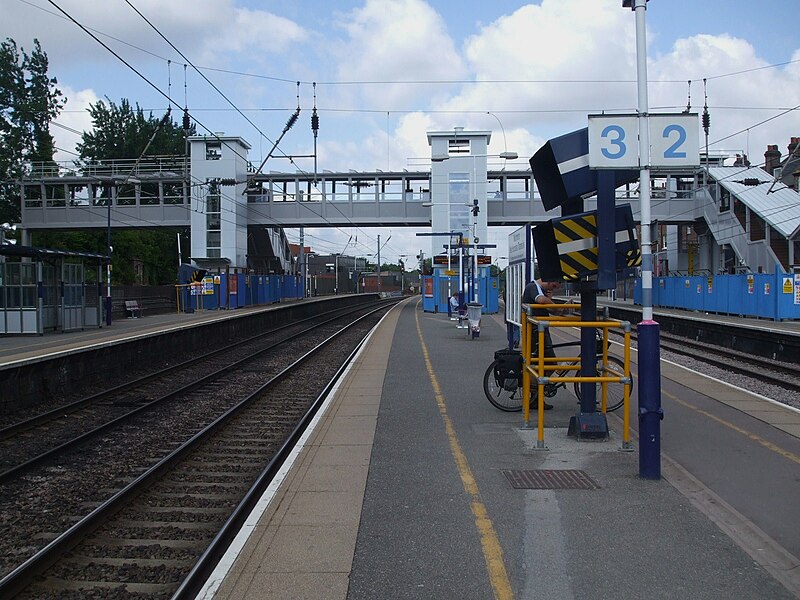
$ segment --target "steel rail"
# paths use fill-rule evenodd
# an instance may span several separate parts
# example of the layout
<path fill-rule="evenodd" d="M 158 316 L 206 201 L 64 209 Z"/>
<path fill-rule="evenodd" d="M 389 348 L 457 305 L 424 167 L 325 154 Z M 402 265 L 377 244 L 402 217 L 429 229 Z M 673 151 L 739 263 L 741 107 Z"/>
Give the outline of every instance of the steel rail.
<path fill-rule="evenodd" d="M 218 430 L 259 397 L 269 388 L 290 374 L 292 370 L 312 358 L 334 340 L 365 318 L 378 311 L 383 309 L 385 305 L 373 310 L 347 325 L 307 352 L 209 424 L 180 445 L 174 450 L 65 531 L 0 580 L 0 597 L 11 597 L 32 583 L 34 579 L 58 561 L 61 557 L 115 514 L 127 503 L 139 495 L 149 486 L 168 472 L 195 447 Z"/>

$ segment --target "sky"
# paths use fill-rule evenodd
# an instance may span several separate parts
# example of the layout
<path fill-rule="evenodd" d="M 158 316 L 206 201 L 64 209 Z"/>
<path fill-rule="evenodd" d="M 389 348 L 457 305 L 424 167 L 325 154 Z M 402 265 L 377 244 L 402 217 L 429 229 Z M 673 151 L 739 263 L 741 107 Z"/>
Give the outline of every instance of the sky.
<path fill-rule="evenodd" d="M 168 107 L 188 107 L 200 133 L 223 132 L 241 137 L 251 143 L 250 160 L 259 165 L 300 102 L 301 118 L 282 140 L 276 156 L 312 154 L 311 109 L 316 105 L 320 118 L 317 154 L 318 171 L 425 170 L 430 151 L 425 132 L 460 128 L 493 131 L 489 153 L 517 152 L 520 160 L 508 162 L 506 169 L 527 169 L 527 160 L 547 140 L 587 126 L 587 115 L 604 111 L 635 113 L 637 109 L 635 16 L 620 0 L 459 1 L 389 0 L 171 0 L 0 0 L 0 37 L 10 37 L 28 51 L 37 38 L 49 58 L 49 70 L 68 102 L 51 128 L 59 150 L 56 160 L 72 160 L 78 132 L 92 129 L 86 108 L 99 100 L 127 98 L 160 119 Z M 747 154 L 754 165 L 762 164 L 767 144 L 776 144 L 784 156 L 791 136 L 800 136 L 800 38 L 797 34 L 799 0 L 651 0 L 647 6 L 648 101 L 651 112 L 701 111 L 706 101 L 711 115 L 709 151 Z M 319 253 L 373 254 L 380 233 L 382 262 L 394 262 L 404 254 L 408 265 L 428 243 L 415 235 L 431 229 L 343 227 L 305 230 L 306 244 Z M 264 170 L 313 171 L 313 159 L 296 159 L 296 166 L 276 157 Z M 490 228 L 488 242 L 497 244 L 496 257 L 507 255 L 508 228 Z M 60 12 L 59 8 L 94 34 L 108 50 Z M 291 242 L 298 240 L 297 230 L 286 230 Z"/>

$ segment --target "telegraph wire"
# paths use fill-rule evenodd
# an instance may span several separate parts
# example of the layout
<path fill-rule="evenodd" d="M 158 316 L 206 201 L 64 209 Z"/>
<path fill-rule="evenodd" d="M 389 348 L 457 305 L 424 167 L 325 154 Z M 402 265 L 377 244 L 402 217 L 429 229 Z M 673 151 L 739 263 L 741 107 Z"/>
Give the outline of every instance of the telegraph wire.
<path fill-rule="evenodd" d="M 150 20 L 137 9 L 129 0 L 124 1 L 174 50 L 218 93 L 261 135 L 270 142 L 273 141 L 252 121 L 229 99 L 227 95 L 223 92 L 194 65 L 191 60 L 186 57 Z"/>
<path fill-rule="evenodd" d="M 213 87 L 236 111 L 268 141 L 274 144 L 273 152 L 277 148 L 281 153 L 285 155 L 277 146 L 280 139 L 274 142 L 255 125 L 227 96 L 196 67 L 163 33 L 128 0 L 124 1 L 167 43 Z M 300 110 L 299 91 L 300 81 L 297 82 L 298 91 L 297 96 L 298 106 L 284 130 L 284 134 L 294 123 L 299 115 Z M 335 207 L 343 217 L 347 218 L 338 207 Z M 259 169 L 263 168 L 266 158 L 262 163 Z M 52 4 L 54 0 L 49 0 Z"/>

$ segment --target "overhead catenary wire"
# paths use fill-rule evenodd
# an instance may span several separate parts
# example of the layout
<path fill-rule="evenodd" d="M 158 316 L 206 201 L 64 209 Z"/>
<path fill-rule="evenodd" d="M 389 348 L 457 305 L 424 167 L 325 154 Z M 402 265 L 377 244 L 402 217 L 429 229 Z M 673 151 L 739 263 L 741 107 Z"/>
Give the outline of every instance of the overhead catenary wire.
<path fill-rule="evenodd" d="M 54 2 L 54 0 L 47 1 L 58 10 L 77 26 L 101 45 L 142 79 L 155 90 L 169 101 L 175 102 L 156 85 L 106 44 L 99 39 L 81 23 L 75 19 Z M 211 136 L 218 140 L 231 150 L 234 154 L 245 160 L 247 159 L 234 147 L 229 144 L 201 122 L 195 118 L 195 122 L 211 134 Z M 342 215 L 341 210 L 336 207 Z M 192 62 L 186 59 L 189 64 Z M 267 140 L 269 137 L 264 136 Z"/>
<path fill-rule="evenodd" d="M 766 67 L 761 67 L 758 69 L 749 69 L 745 71 L 716 76 L 712 76 L 705 78 L 708 79 L 712 79 L 721 77 L 726 76 L 735 75 L 733 74 L 751 72 L 754 70 L 758 70 L 762 68 L 769 68 L 769 66 L 764 66 Z M 739 132 L 733 134 L 725 138 L 721 138 L 724 140 L 739 134 L 745 131 L 750 132 L 748 131 L 752 128 L 748 126 L 748 128 Z M 764 123 L 769 121 L 780 116 L 781 115 L 776 115 L 768 119 L 761 122 Z M 796 61 L 791 61 L 784 63 L 780 63 L 780 65 L 774 65 L 777 66 L 793 63 L 791 62 L 798 62 Z M 172 101 L 170 95 L 171 97 L 171 93 L 167 93 L 166 96 L 170 102 Z M 795 108 L 789 109 L 786 112 L 793 110 L 795 110 L 799 107 L 793 107 Z M 406 83 L 404 82 L 392 82 L 395 83 Z M 486 112 L 484 111 L 475 111 L 476 113 L 479 112 Z M 336 82 L 327 82 L 327 83 L 331 84 Z M 349 84 L 352 82 L 343 82 Z M 505 112 L 503 111 L 497 111 L 500 112 Z M 323 82 L 324 85 L 326 82 Z M 324 196 L 324 191 L 323 194 Z"/>

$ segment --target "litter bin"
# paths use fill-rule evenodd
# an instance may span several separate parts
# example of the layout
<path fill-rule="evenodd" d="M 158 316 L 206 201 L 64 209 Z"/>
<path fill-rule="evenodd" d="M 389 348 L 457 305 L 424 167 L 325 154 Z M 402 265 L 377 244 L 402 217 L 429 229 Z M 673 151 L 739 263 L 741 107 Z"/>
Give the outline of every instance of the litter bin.
<path fill-rule="evenodd" d="M 467 303 L 467 308 L 469 328 L 470 335 L 472 339 L 479 337 L 480 331 L 481 312 L 482 304 L 474 302 Z"/>

